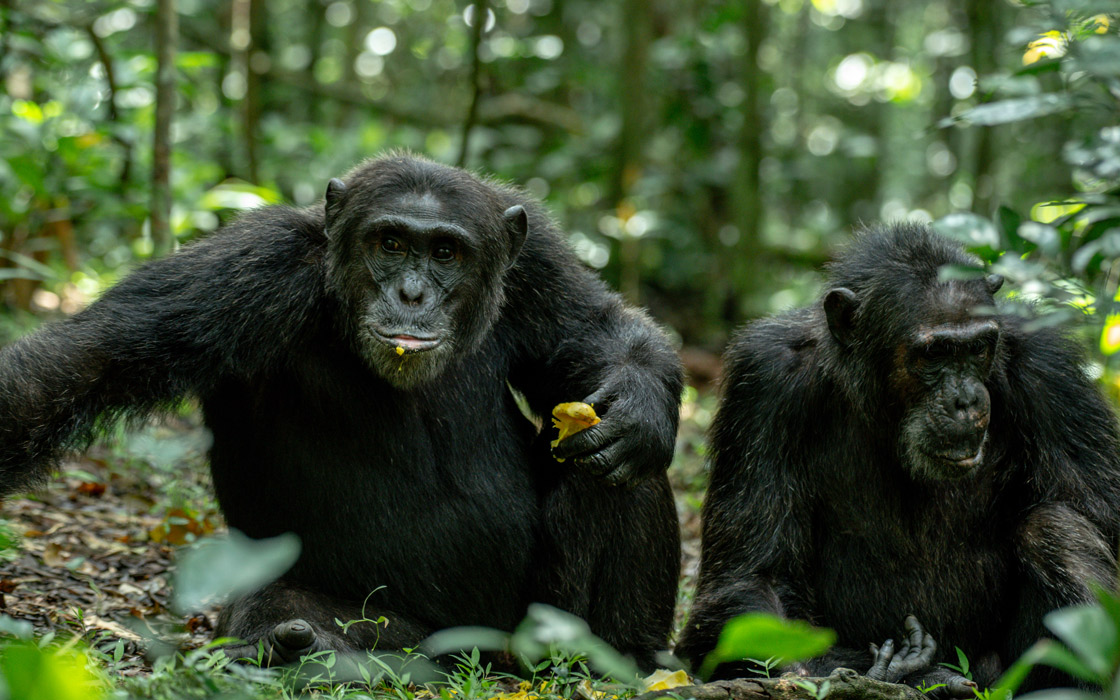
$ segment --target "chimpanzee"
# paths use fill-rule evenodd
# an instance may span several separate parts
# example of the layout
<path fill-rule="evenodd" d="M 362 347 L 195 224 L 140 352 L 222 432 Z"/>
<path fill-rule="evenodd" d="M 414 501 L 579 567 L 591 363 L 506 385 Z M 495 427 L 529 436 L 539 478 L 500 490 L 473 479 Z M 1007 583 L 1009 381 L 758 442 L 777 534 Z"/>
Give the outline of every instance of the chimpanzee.
<path fill-rule="evenodd" d="M 275 206 L 251 211 L 213 236 L 133 272 L 86 310 L 0 351 L 0 493 L 33 485 L 67 448 L 82 447 L 107 419 L 145 415 L 185 395 L 197 396 L 213 438 L 210 460 L 215 491 L 228 524 L 258 539 L 292 530 L 303 540 L 300 559 L 283 579 L 223 609 L 217 633 L 247 642 L 230 653 L 255 657 L 259 642 L 274 661 L 288 662 L 314 650 L 413 647 L 434 630 L 468 624 L 511 630 L 533 600 L 549 603 L 585 618 L 595 632 L 648 668 L 670 631 L 679 567 L 679 535 L 666 470 L 672 456 L 682 383 L 680 364 L 665 335 L 581 265 L 538 203 L 513 188 L 414 156 L 396 153 L 366 162 L 327 186 L 325 202 L 303 209 Z M 520 409 L 510 387 L 523 394 L 531 411 L 546 417 L 559 402 L 591 403 L 603 421 L 553 447 Z M 335 622 L 382 617 L 388 625 L 357 624 L 344 633 Z"/>
<path fill-rule="evenodd" d="M 704 509 L 701 567 L 695 601 L 676 652 L 697 666 L 712 649 L 726 620 L 749 611 L 764 611 L 833 628 L 839 636 L 835 649 L 794 669 L 804 674 L 825 675 L 842 665 L 875 678 L 926 687 L 945 682 L 939 692 L 971 698 L 975 684 L 937 664 L 958 662 L 954 646 L 965 652 L 979 684 L 989 684 L 1045 631 L 1040 620 L 1050 609 L 1092 601 L 1090 585 L 1113 583 L 1120 521 L 1120 442 L 1115 417 L 1084 371 L 1081 355 L 1063 334 L 997 309 L 993 297 L 1004 281 L 996 274 L 970 279 L 939 273 L 945 266 L 979 266 L 978 261 L 924 225 L 902 224 L 865 231 L 830 268 L 821 302 L 749 326 L 734 339 L 726 355 L 721 404 L 711 430 L 711 476 Z M 730 677 L 751 671 L 747 662 L 722 665 L 716 675 Z M 1037 674 L 1029 682 L 1037 687 L 1063 681 Z"/>

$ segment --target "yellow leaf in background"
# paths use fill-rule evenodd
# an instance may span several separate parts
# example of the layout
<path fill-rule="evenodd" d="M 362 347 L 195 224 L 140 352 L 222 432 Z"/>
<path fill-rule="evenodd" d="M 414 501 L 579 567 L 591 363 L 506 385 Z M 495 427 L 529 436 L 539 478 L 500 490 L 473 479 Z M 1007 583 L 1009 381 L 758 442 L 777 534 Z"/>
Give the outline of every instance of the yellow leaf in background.
<path fill-rule="evenodd" d="M 671 672 L 665 669 L 658 669 L 650 675 L 642 680 L 642 692 L 646 692 L 671 689 L 691 685 L 691 681 L 685 671 L 681 670 Z"/>
<path fill-rule="evenodd" d="M 1103 34 L 1107 33 L 1110 27 L 1110 21 L 1108 16 L 1103 13 L 1092 18 L 1093 25 L 1092 30 L 1097 34 Z"/>
<path fill-rule="evenodd" d="M 601 420 L 596 414 L 593 407 L 588 404 L 579 402 L 559 403 L 553 410 L 553 424 L 559 431 L 557 439 L 551 442 L 551 447 L 556 447 L 559 442 L 576 433 L 598 424 Z"/>

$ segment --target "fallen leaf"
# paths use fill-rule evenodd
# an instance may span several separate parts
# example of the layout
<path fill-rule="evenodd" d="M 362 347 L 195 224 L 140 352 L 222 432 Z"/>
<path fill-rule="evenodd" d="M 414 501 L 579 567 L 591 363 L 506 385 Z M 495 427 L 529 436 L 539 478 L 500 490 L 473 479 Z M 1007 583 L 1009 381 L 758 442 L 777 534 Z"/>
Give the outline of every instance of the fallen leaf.
<path fill-rule="evenodd" d="M 658 669 L 642 680 L 642 692 L 646 692 L 664 690 L 691 685 L 691 682 L 686 672 L 682 670 L 672 672 L 666 669 Z"/>

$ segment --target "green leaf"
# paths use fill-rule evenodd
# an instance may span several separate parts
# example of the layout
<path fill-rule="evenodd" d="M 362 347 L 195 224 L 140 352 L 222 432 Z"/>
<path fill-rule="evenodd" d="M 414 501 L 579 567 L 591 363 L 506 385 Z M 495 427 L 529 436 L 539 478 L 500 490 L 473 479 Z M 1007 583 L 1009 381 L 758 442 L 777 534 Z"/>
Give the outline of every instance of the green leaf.
<path fill-rule="evenodd" d="M 981 105 L 939 122 L 940 127 L 950 126 L 961 122 L 965 122 L 975 125 L 990 126 L 1027 120 L 1068 110 L 1073 106 L 1071 98 L 1067 95 L 1047 93 L 1043 94 L 1002 100 Z"/>
<path fill-rule="evenodd" d="M 175 578 L 173 608 L 182 614 L 187 614 L 203 607 L 213 600 L 241 595 L 254 591 L 279 577 L 295 563 L 300 551 L 300 542 L 296 535 L 288 533 L 273 538 L 254 540 L 232 529 L 226 537 L 208 538 L 183 554 L 179 561 Z"/>
<path fill-rule="evenodd" d="M 1045 254 L 1049 256 L 1057 256 L 1061 251 L 1061 236 L 1054 227 L 1034 221 L 1027 221 L 1018 226 L 1017 233 L 1023 239 L 1035 244 Z"/>
<path fill-rule="evenodd" d="M 1107 677 L 1120 657 L 1120 638 L 1116 625 L 1106 610 L 1098 605 L 1082 605 L 1057 610 L 1047 614 L 1043 620 L 1045 626 L 1049 629 L 1076 654 L 1079 660 L 1099 678 Z"/>
<path fill-rule="evenodd" d="M 964 212 L 958 212 L 946 216 L 933 223 L 934 229 L 943 235 L 963 243 L 966 247 L 989 262 L 997 258 L 1002 248 L 1000 233 L 990 220 L 972 213 Z"/>
<path fill-rule="evenodd" d="M 755 658 L 781 657 L 783 663 L 789 663 L 818 656 L 828 650 L 835 642 L 836 634 L 830 629 L 816 628 L 804 621 L 783 619 L 768 613 L 755 612 L 735 617 L 724 626 L 716 646 L 704 661 L 699 675 L 707 678 L 719 663 Z"/>
<path fill-rule="evenodd" d="M 552 650 L 585 655 L 589 664 L 599 672 L 623 682 L 631 682 L 638 677 L 638 669 L 633 661 L 593 634 L 585 621 L 571 614 L 550 606 L 538 603 L 529 605 L 527 616 L 518 627 L 510 641 L 510 648 L 516 656 L 529 658 L 529 664 L 548 656 Z"/>

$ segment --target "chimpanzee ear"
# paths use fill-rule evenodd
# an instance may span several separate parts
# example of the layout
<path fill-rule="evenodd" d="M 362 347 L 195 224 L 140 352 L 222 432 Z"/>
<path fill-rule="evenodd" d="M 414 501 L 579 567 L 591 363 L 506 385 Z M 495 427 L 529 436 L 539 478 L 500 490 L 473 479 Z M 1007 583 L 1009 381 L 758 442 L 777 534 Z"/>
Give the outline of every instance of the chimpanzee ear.
<path fill-rule="evenodd" d="M 346 186 L 339 178 L 332 178 L 328 183 L 325 195 L 326 205 L 326 211 L 328 223 L 337 213 L 341 205 L 342 198 L 346 191 Z"/>
<path fill-rule="evenodd" d="M 989 293 L 993 295 L 1001 288 L 1004 282 L 1003 276 L 998 274 L 991 274 L 985 277 L 985 285 Z"/>
<path fill-rule="evenodd" d="M 824 297 L 823 306 L 830 334 L 842 346 L 847 347 L 850 341 L 855 311 L 858 305 L 857 295 L 849 289 L 840 287 L 829 290 Z"/>
<path fill-rule="evenodd" d="M 510 238 L 510 252 L 507 267 L 512 266 L 518 255 L 528 234 L 528 218 L 523 205 L 514 205 L 505 210 L 503 216 L 506 224 L 506 228 Z"/>

